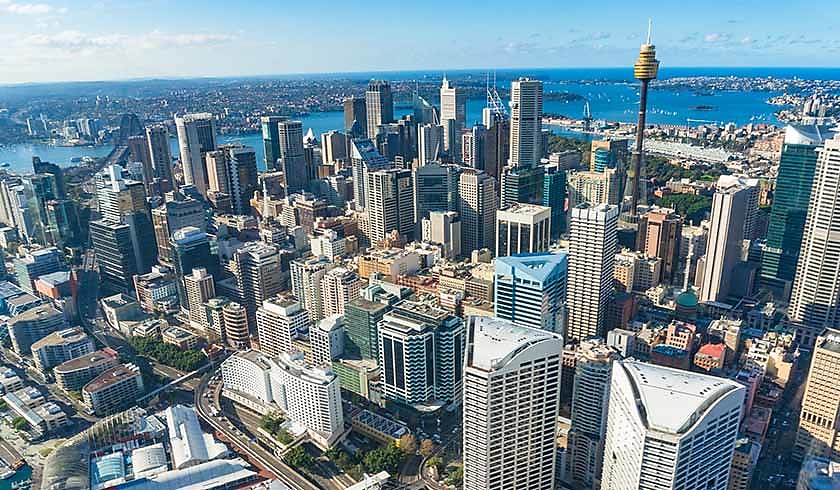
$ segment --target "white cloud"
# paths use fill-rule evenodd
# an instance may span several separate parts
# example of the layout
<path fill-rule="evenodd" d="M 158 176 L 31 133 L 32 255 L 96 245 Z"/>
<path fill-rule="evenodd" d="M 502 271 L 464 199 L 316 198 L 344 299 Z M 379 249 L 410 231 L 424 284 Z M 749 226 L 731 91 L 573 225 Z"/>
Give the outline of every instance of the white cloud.
<path fill-rule="evenodd" d="M 704 41 L 708 43 L 722 43 L 727 41 L 731 38 L 729 34 L 721 33 L 711 33 L 704 36 Z"/>
<path fill-rule="evenodd" d="M 740 44 L 745 45 L 749 45 L 754 43 L 755 42 L 750 36 L 746 36 L 742 38 L 741 37 Z"/>
<path fill-rule="evenodd" d="M 45 3 L 17 3 L 10 0 L 0 0 L 0 11 L 3 11 L 14 14 L 29 15 L 41 15 L 57 13 L 65 13 L 69 10 L 64 7 L 58 8 Z"/>
<path fill-rule="evenodd" d="M 116 34 L 104 35 L 93 35 L 75 30 L 66 30 L 55 33 L 45 34 L 34 34 L 23 38 L 20 42 L 23 46 L 42 48 L 46 48 L 76 52 L 82 50 L 96 50 L 116 48 L 127 49 L 127 48 L 158 49 L 172 45 L 181 47 L 207 45 L 228 42 L 235 40 L 237 36 L 226 34 L 186 33 L 180 34 L 169 34 L 156 31 L 139 35 Z"/>

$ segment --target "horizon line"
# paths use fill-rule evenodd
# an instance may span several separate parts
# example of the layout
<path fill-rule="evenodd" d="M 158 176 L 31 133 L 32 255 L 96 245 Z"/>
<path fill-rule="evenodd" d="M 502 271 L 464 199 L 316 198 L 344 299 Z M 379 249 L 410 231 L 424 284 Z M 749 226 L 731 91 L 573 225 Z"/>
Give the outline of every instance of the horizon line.
<path fill-rule="evenodd" d="M 332 75 L 387 74 L 426 72 L 461 73 L 496 71 L 531 70 L 629 70 L 632 74 L 633 66 L 623 66 L 577 67 L 545 67 L 461 68 L 441 68 L 384 70 L 328 71 L 297 72 L 242 75 L 210 75 L 182 76 L 168 75 L 105 79 L 85 79 L 50 81 L 0 82 L 0 88 L 14 88 L 49 85 L 93 83 L 123 83 L 151 81 L 221 80 L 242 78 L 255 79 L 267 79 L 281 77 Z M 840 70 L 840 66 L 787 66 L 753 65 L 734 66 L 730 65 L 707 66 L 672 65 L 663 67 L 660 70 L 677 69 L 787 69 Z"/>

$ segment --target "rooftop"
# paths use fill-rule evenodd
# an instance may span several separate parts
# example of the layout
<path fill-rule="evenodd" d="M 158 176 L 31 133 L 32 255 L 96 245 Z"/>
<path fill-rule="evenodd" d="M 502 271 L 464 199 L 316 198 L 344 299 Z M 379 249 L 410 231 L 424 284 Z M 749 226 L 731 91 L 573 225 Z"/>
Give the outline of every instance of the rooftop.
<path fill-rule="evenodd" d="M 100 350 L 88 355 L 69 360 L 53 368 L 56 373 L 70 372 L 89 367 L 115 359 L 115 357 L 109 353 L 103 350 Z"/>
<path fill-rule="evenodd" d="M 84 330 L 79 327 L 75 327 L 57 331 L 50 334 L 32 344 L 32 351 L 37 350 L 49 346 L 56 346 L 73 344 L 85 341 L 88 337 Z"/>
<path fill-rule="evenodd" d="M 84 392 L 93 393 L 136 376 L 140 376 L 138 369 L 131 365 L 120 365 L 120 366 L 107 370 L 83 387 Z"/>
<path fill-rule="evenodd" d="M 673 434 L 680 434 L 689 430 L 700 417 L 718 400 L 734 390 L 743 389 L 740 385 L 727 379 L 634 361 L 626 360 L 616 364 L 622 367 L 632 383 L 637 394 L 642 416 L 646 418 L 646 424 L 650 429 Z"/>
<path fill-rule="evenodd" d="M 538 253 L 522 254 L 496 258 L 496 274 L 512 275 L 514 272 L 516 277 L 543 283 L 562 273 L 568 266 L 568 254 L 564 252 L 555 253 L 543 252 Z"/>
<path fill-rule="evenodd" d="M 177 405 L 166 408 L 166 416 L 173 464 L 176 469 L 181 469 L 184 465 L 216 459 L 227 454 L 227 447 L 223 444 L 215 441 L 212 435 L 203 432 L 199 423 L 195 409 L 181 405 Z"/>
<path fill-rule="evenodd" d="M 491 317 L 471 317 L 468 319 L 472 332 L 473 346 L 471 366 L 488 371 L 500 368 L 522 350 L 539 342 L 551 340 L 562 342 L 560 338 L 551 332 L 519 326 L 509 321 Z"/>

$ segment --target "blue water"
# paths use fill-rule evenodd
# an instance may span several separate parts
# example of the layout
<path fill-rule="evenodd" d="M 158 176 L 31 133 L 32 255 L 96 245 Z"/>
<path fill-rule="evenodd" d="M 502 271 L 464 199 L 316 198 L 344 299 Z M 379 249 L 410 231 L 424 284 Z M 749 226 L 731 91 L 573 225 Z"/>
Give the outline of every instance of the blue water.
<path fill-rule="evenodd" d="M 12 483 L 26 480 L 30 478 L 32 474 L 32 470 L 29 466 L 25 466 L 17 471 L 15 475 L 8 479 L 4 480 L 0 480 L 0 490 L 11 490 Z"/>
<path fill-rule="evenodd" d="M 593 118 L 611 121 L 633 122 L 637 116 L 638 101 L 637 88 L 632 79 L 632 71 L 628 68 L 611 68 L 607 69 L 535 69 L 501 70 L 496 72 L 497 85 L 507 87 L 511 79 L 527 76 L 544 80 L 546 92 L 567 92 L 579 95 L 588 100 Z M 773 114 L 778 107 L 767 104 L 766 99 L 779 93 L 765 92 L 718 91 L 713 95 L 698 95 L 689 90 L 653 89 L 649 93 L 648 122 L 658 124 L 696 125 L 702 121 L 722 123 L 732 122 L 741 125 L 751 122 L 779 123 Z M 31 157 L 35 156 L 62 165 L 71 165 L 74 157 L 108 155 L 111 147 L 56 147 L 45 145 L 22 144 L 0 148 L 0 163 L 9 163 L 9 170 L 19 172 L 31 171 Z M 821 80 L 840 80 L 840 68 L 663 68 L 660 72 L 660 79 L 672 77 L 701 76 L 779 77 Z M 424 71 L 410 72 L 345 73 L 310 75 L 287 75 L 279 78 L 336 78 L 362 80 L 377 78 L 408 80 L 438 80 L 443 73 Z M 309 114 L 300 118 L 305 128 L 311 128 L 317 137 L 330 130 L 343 128 L 343 115 L 339 110 Z M 544 113 L 561 114 L 578 118 L 583 115 L 583 100 L 566 101 L 548 100 L 544 104 Z M 220 136 L 219 142 L 239 142 L 253 146 L 257 153 L 257 160 L 262 167 L 263 153 L 261 137 L 257 134 L 234 136 Z M 467 104 L 467 118 L 469 123 L 481 121 L 481 111 L 485 104 L 484 99 L 470 99 Z M 448 70 L 446 75 L 455 79 L 473 78 L 484 81 L 484 72 Z M 579 83 L 578 80 L 601 80 L 606 83 L 591 84 Z M 409 112 L 406 108 L 397 108 L 394 114 L 398 117 Z M 695 110 L 699 105 L 712 106 L 712 110 Z M 173 139 L 173 155 L 178 155 L 177 142 Z"/>

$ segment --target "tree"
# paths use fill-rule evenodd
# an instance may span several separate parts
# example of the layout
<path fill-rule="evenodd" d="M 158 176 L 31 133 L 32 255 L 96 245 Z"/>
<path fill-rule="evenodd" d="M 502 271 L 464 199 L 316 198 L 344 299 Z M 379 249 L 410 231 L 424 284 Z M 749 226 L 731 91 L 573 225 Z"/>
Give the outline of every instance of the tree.
<path fill-rule="evenodd" d="M 301 446 L 296 446 L 288 451 L 283 457 L 283 461 L 291 467 L 311 471 L 314 467 L 314 458 Z"/>
<path fill-rule="evenodd" d="M 29 426 L 29 425 L 25 418 L 18 416 L 19 417 L 15 417 L 12 421 L 12 427 L 16 430 L 21 431 L 26 430 Z"/>
<path fill-rule="evenodd" d="M 393 441 L 385 447 L 372 450 L 365 455 L 362 463 L 367 473 L 377 473 L 381 471 L 387 471 L 390 473 L 395 474 L 406 456 Z"/>
<path fill-rule="evenodd" d="M 445 464 L 443 460 L 438 456 L 434 456 L 430 458 L 429 458 L 426 465 L 434 467 L 440 472 L 444 469 L 445 469 Z"/>
<path fill-rule="evenodd" d="M 458 487 L 462 486 L 463 480 L 463 467 L 459 466 L 452 471 L 446 479 L 446 483 Z"/>
<path fill-rule="evenodd" d="M 417 441 L 416 437 L 411 433 L 407 433 L 400 438 L 397 444 L 402 451 L 407 454 L 415 454 L 418 448 Z"/>
<path fill-rule="evenodd" d="M 657 204 L 662 207 L 669 208 L 673 208 L 679 214 L 695 225 L 700 223 L 711 209 L 711 204 L 712 200 L 709 196 L 689 194 L 673 194 L 665 196 L 658 200 Z"/>
<path fill-rule="evenodd" d="M 434 443 L 429 439 L 422 439 L 419 450 L 421 455 L 425 457 L 429 457 L 434 450 Z"/>

